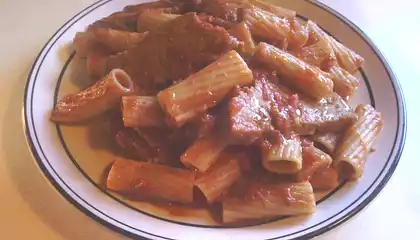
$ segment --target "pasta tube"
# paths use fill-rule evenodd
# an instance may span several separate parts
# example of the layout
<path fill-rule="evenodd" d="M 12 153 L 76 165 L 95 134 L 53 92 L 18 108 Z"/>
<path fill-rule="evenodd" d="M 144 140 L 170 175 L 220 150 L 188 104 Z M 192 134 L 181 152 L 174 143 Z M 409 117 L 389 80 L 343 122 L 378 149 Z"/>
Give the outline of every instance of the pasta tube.
<path fill-rule="evenodd" d="M 300 59 L 310 64 L 318 67 L 323 70 L 328 70 L 335 62 L 335 55 L 332 49 L 329 44 L 324 41 L 318 41 L 317 43 L 297 49 L 291 50 L 291 54 Z"/>
<path fill-rule="evenodd" d="M 51 120 L 55 122 L 66 123 L 72 123 L 86 120 L 107 110 L 114 107 L 120 101 L 122 96 L 132 94 L 133 88 L 133 83 L 130 77 L 122 70 L 118 69 L 114 69 L 105 77 L 90 87 L 78 93 L 66 95 L 57 103 L 53 111 L 52 110 Z"/>
<path fill-rule="evenodd" d="M 288 78 L 289 82 L 307 95 L 314 98 L 319 99 L 326 96 L 333 91 L 333 82 L 328 73 L 324 72 L 318 68 L 310 65 L 304 62 L 290 54 L 283 51 L 271 45 L 262 42 L 258 46 L 255 55 L 256 59 L 266 64 L 277 71 L 280 74 Z"/>
<path fill-rule="evenodd" d="M 124 123 L 125 127 L 161 127 L 165 126 L 165 117 L 163 112 L 156 98 L 152 96 L 123 96 L 122 99 L 122 116 Z"/>
<path fill-rule="evenodd" d="M 359 67 L 363 64 L 364 60 L 362 57 L 352 50 L 348 48 L 326 33 L 316 24 L 309 20 L 308 25 L 310 32 L 313 36 L 312 37 L 319 41 L 324 41 L 328 43 L 333 50 L 335 54 L 339 64 L 342 68 L 351 73 L 356 72 Z"/>
<path fill-rule="evenodd" d="M 239 85 L 241 86 L 252 83 L 253 75 L 247 65 L 237 52 L 230 51 L 215 62 L 209 65 L 200 71 L 190 76 L 185 80 L 158 93 L 157 97 L 161 106 L 172 119 L 176 126 L 181 126 L 186 122 L 201 114 L 211 107 L 215 106 L 234 86 Z"/>
<path fill-rule="evenodd" d="M 122 194 L 126 194 L 130 196 L 148 199 L 155 199 L 186 203 L 190 203 L 193 201 L 194 173 L 187 170 L 156 164 L 145 162 L 141 162 L 119 158 L 112 164 L 107 180 L 107 188 Z"/>
<path fill-rule="evenodd" d="M 214 165 L 205 173 L 201 176 L 195 181 L 195 185 L 199 188 L 206 198 L 208 203 L 212 203 L 220 199 L 222 194 L 226 193 L 229 188 L 241 175 L 241 169 L 239 161 L 237 155 L 225 153 L 222 153 L 220 157 Z"/>
<path fill-rule="evenodd" d="M 255 7 L 250 7 L 252 8 L 244 9 L 244 20 L 250 27 L 251 33 L 256 36 L 266 39 L 277 41 L 280 41 L 288 38 L 291 30 L 290 24 L 286 18 L 281 18 L 271 13 Z"/>
<path fill-rule="evenodd" d="M 307 24 L 303 25 L 295 18 L 294 17 L 291 21 L 290 19 L 291 27 L 291 32 L 288 41 L 289 46 L 294 49 L 301 48 L 307 43 L 309 36 L 309 32 Z"/>
<path fill-rule="evenodd" d="M 265 183 L 255 182 L 248 185 L 245 193 L 239 196 L 227 197 L 222 203 L 223 213 L 223 222 L 227 223 L 232 222 L 236 222 L 246 220 L 251 220 L 272 218 L 278 216 L 283 216 L 309 214 L 315 212 L 316 207 L 315 198 L 311 184 L 306 181 L 305 182 L 295 183 L 289 183 L 285 182 L 277 183 Z"/>
<path fill-rule="evenodd" d="M 325 149 L 327 153 L 332 154 L 333 154 L 336 148 L 337 143 L 340 137 L 340 133 L 328 132 L 326 133 L 318 133 L 312 136 L 311 135 L 311 139 L 315 144 L 319 144 L 316 146 L 319 146 L 323 149 Z"/>
<path fill-rule="evenodd" d="M 305 146 L 302 148 L 303 156 L 303 164 L 302 168 L 296 175 L 296 179 L 299 181 L 309 181 L 317 170 L 324 167 L 328 167 L 332 162 L 332 158 L 327 154 L 321 150 L 317 148 L 312 144 L 308 145 L 310 146 Z"/>
<path fill-rule="evenodd" d="M 347 99 L 348 100 L 356 91 L 360 84 L 360 80 L 342 68 L 338 66 L 333 66 L 330 70 L 329 72 L 332 76 L 332 78 L 334 82 L 334 92 L 338 93 L 343 99 Z"/>
<path fill-rule="evenodd" d="M 279 139 L 271 140 L 265 140 L 261 147 L 262 160 L 262 164 L 267 171 L 278 173 L 295 173 L 299 171 L 302 167 L 302 148 L 300 140 L 298 137 L 293 137 L 287 140 L 283 135 L 279 135 Z"/>
<path fill-rule="evenodd" d="M 228 144 L 228 140 L 220 134 L 216 132 L 212 132 L 211 134 L 204 137 L 196 140 L 181 156 L 181 161 L 185 166 L 190 167 L 192 166 L 202 173 L 206 172 L 218 159 L 222 151 L 226 148 Z"/>
<path fill-rule="evenodd" d="M 245 22 L 241 22 L 241 23 L 235 25 L 230 29 L 230 33 L 239 40 L 244 42 L 243 49 L 244 52 L 251 54 L 253 54 L 255 50 L 255 44 L 250 31 L 249 28 Z"/>
<path fill-rule="evenodd" d="M 150 11 L 146 11 L 141 14 L 138 19 L 137 27 L 137 31 L 140 32 L 153 31 L 160 27 L 161 26 L 175 19 L 181 15 L 176 14 L 158 13 L 159 12 Z"/>
<path fill-rule="evenodd" d="M 338 170 L 340 175 L 343 179 L 354 180 L 358 179 L 362 174 L 366 159 L 368 155 L 372 150 L 374 142 L 382 128 L 383 123 L 381 114 L 375 110 L 372 106 L 360 104 L 354 112 L 358 115 L 359 119 L 347 129 L 337 147 L 334 157 L 334 163 Z"/>
<path fill-rule="evenodd" d="M 329 190 L 335 187 L 339 184 L 339 177 L 336 169 L 335 169 L 331 167 L 322 167 L 316 171 L 315 172 L 312 176 L 310 182 L 312 186 L 315 190 Z"/>

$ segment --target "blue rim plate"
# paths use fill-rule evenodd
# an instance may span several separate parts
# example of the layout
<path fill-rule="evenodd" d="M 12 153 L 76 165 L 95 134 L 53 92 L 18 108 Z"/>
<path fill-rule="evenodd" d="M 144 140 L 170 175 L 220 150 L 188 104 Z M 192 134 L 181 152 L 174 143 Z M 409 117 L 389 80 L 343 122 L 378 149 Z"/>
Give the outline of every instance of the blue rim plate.
<path fill-rule="evenodd" d="M 74 51 L 70 44 L 75 33 L 82 30 L 90 23 L 121 9 L 127 5 L 142 2 L 133 0 L 101 0 L 84 9 L 63 25 L 48 41 L 36 59 L 28 77 L 24 98 L 24 128 L 28 144 L 39 167 L 49 181 L 67 200 L 84 213 L 100 223 L 125 235 L 136 238 L 144 237 L 154 239 L 194 239 L 198 236 L 202 239 L 228 239 L 234 236 L 239 239 L 305 239 L 319 235 L 341 224 L 359 212 L 371 202 L 384 187 L 397 167 L 404 146 L 406 131 L 406 110 L 402 91 L 399 83 L 383 56 L 368 37 L 356 26 L 343 16 L 330 8 L 316 1 L 300 0 L 281 0 L 282 6 L 296 10 L 300 18 L 313 20 L 333 36 L 362 55 L 366 61 L 358 76 L 362 81 L 362 86 L 352 101 L 356 103 L 371 103 L 383 114 L 385 125 L 376 145 L 376 151 L 369 157 L 362 179 L 353 183 L 342 183 L 332 191 L 319 194 L 316 214 L 306 217 L 280 218 L 251 225 L 235 226 L 222 226 L 212 221 L 208 214 L 200 210 L 194 210 L 187 216 L 179 216 L 148 203 L 132 202 L 117 195 L 105 191 L 99 184 L 103 171 L 112 160 L 112 155 L 103 149 L 98 139 L 90 139 L 89 134 L 96 129 L 82 126 L 60 126 L 49 122 L 49 113 L 59 97 L 67 93 L 77 91 L 87 74 L 81 70 L 81 60 L 74 58 Z"/>

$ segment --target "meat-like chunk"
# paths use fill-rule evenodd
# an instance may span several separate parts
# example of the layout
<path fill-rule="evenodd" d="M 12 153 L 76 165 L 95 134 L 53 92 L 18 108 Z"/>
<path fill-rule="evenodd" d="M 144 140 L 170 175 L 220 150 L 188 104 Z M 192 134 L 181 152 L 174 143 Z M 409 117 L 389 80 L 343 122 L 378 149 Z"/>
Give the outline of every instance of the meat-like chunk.
<path fill-rule="evenodd" d="M 263 136 L 263 135 L 276 129 L 281 131 L 285 136 L 289 136 L 293 129 L 297 124 L 299 116 L 297 111 L 298 107 L 298 102 L 297 95 L 294 95 L 281 88 L 277 84 L 277 77 L 275 73 L 262 70 L 253 70 L 255 85 L 251 87 L 245 87 L 237 89 L 228 104 L 229 110 L 229 125 L 231 134 L 233 141 L 243 144 L 250 144 Z"/>
<path fill-rule="evenodd" d="M 235 96 L 229 101 L 229 123 L 231 135 L 235 143 L 250 144 L 261 137 L 263 133 L 272 130 L 271 120 L 268 103 L 264 101 L 261 89 L 254 87 L 244 87 L 237 90 Z"/>
<path fill-rule="evenodd" d="M 198 16 L 198 17 L 201 21 L 211 23 L 212 25 L 222 27 L 226 29 L 230 29 L 234 24 L 233 22 L 226 20 L 223 19 L 218 17 L 214 17 L 214 16 L 203 13 L 200 13 Z"/>
<path fill-rule="evenodd" d="M 236 23 L 240 22 L 242 19 L 241 13 L 241 9 L 242 9 L 249 6 L 249 5 L 248 1 L 236 1 L 216 0 L 203 0 L 202 3 L 201 7 L 201 11 L 202 11 L 208 14 Z"/>
<path fill-rule="evenodd" d="M 109 58 L 105 65 L 105 71 L 115 68 L 122 68 L 131 76 L 133 80 L 145 93 L 154 94 L 159 90 L 166 87 L 175 81 L 186 77 L 211 63 L 216 60 L 223 54 L 234 48 L 235 42 L 226 30 L 220 27 L 216 27 L 211 24 L 200 21 L 195 13 L 189 13 L 179 17 L 167 24 L 147 35 L 145 39 L 135 47 L 123 53 Z"/>
<path fill-rule="evenodd" d="M 94 51 L 98 48 L 102 48 L 106 51 L 107 55 L 115 54 L 126 50 L 140 43 L 147 35 L 147 33 L 130 32 L 105 28 L 99 28 L 84 32 L 78 32 L 75 37 L 73 41 L 76 51 L 77 55 L 80 57 L 85 57 L 90 53 L 88 52 Z"/>
<path fill-rule="evenodd" d="M 316 103 L 312 103 L 304 101 L 301 101 L 300 107 L 302 112 L 301 120 L 300 122 L 303 127 L 309 130 L 309 132 L 336 132 L 341 131 L 345 128 L 350 124 L 357 120 L 357 115 L 353 111 L 349 105 L 336 93 L 332 93 L 332 94 Z"/>
<path fill-rule="evenodd" d="M 272 119 L 272 124 L 276 130 L 278 130 L 287 138 L 289 138 L 291 133 L 294 131 L 300 132 L 298 128 L 301 128 L 298 123 L 299 123 L 300 112 L 299 107 L 299 96 L 283 86 L 279 84 L 278 79 L 275 72 L 270 73 L 267 78 L 263 78 L 259 77 L 258 72 L 254 71 L 254 75 L 261 80 L 257 82 L 257 86 L 261 86 L 263 90 L 264 94 L 264 100 L 269 103 L 269 107 L 270 115 Z"/>

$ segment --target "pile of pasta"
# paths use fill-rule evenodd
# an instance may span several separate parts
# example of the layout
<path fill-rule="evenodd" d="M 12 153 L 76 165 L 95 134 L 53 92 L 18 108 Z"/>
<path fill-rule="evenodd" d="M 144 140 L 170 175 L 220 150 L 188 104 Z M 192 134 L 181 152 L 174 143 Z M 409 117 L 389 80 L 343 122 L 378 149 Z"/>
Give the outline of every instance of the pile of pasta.
<path fill-rule="evenodd" d="M 88 71 L 96 82 L 80 92 L 64 96 L 52 111 L 51 120 L 60 124 L 89 123 L 89 119 L 104 113 L 111 121 L 111 136 L 120 149 L 120 155 L 115 158 L 107 178 L 107 189 L 137 199 L 186 204 L 192 204 L 201 193 L 209 206 L 219 205 L 223 223 L 229 223 L 311 213 L 317 208 L 314 191 L 333 189 L 340 181 L 355 180 L 361 177 L 366 160 L 383 125 L 381 114 L 370 105 L 360 104 L 354 109 L 347 104 L 359 86 L 359 81 L 354 75 L 364 62 L 363 58 L 326 33 L 315 22 L 298 20 L 294 11 L 257 0 L 162 0 L 157 2 L 128 6 L 123 11 L 115 13 L 90 25 L 85 31 L 77 34 L 74 40 L 77 56 L 86 59 Z"/>

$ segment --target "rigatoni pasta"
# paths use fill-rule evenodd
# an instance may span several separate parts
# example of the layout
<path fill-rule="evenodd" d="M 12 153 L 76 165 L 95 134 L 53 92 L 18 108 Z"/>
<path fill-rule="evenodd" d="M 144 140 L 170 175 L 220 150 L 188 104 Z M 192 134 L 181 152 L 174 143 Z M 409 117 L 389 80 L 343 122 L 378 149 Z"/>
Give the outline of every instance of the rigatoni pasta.
<path fill-rule="evenodd" d="M 338 168 L 340 176 L 345 179 L 355 180 L 359 178 L 362 174 L 366 159 L 368 155 L 373 149 L 373 145 L 382 127 L 383 123 L 381 115 L 372 106 L 360 104 L 356 109 L 355 112 L 358 116 L 359 120 L 349 127 L 341 138 L 334 155 L 334 165 Z"/>
<path fill-rule="evenodd" d="M 299 138 L 294 136 L 288 139 L 284 136 L 280 134 L 274 141 L 266 140 L 262 143 L 261 147 L 262 157 L 262 164 L 266 170 L 270 172 L 281 173 L 295 173 L 302 168 L 302 149 L 301 142 Z"/>
<path fill-rule="evenodd" d="M 51 120 L 55 122 L 61 122 L 65 123 L 78 122 L 86 120 L 114 107 L 120 100 L 122 96 L 131 94 L 133 91 L 133 84 L 130 77 L 122 70 L 116 69 L 112 71 L 105 77 L 88 88 L 78 93 L 66 95 L 56 105 L 51 115 Z"/>
<path fill-rule="evenodd" d="M 123 96 L 121 100 L 122 104 L 122 117 L 125 127 L 165 127 L 165 117 L 163 112 L 155 96 L 133 96 Z"/>
<path fill-rule="evenodd" d="M 251 54 L 253 54 L 255 50 L 255 44 L 248 26 L 245 22 L 240 22 L 242 23 L 237 24 L 230 29 L 230 33 L 239 40 L 244 42 L 243 49 L 244 52 Z"/>
<path fill-rule="evenodd" d="M 332 76 L 332 78 L 334 82 L 334 91 L 339 94 L 339 95 L 345 99 L 349 99 L 356 91 L 360 84 L 360 83 L 359 79 L 342 68 L 338 66 L 332 66 L 329 72 Z"/>
<path fill-rule="evenodd" d="M 250 27 L 251 32 L 256 36 L 266 39 L 277 41 L 280 41 L 288 38 L 289 34 L 290 34 L 291 28 L 289 21 L 285 18 L 281 18 L 271 13 L 258 8 L 251 8 L 245 10 L 244 16 L 244 20 Z"/>
<path fill-rule="evenodd" d="M 289 79 L 290 84 L 302 91 L 309 96 L 318 99 L 326 96 L 332 92 L 334 85 L 330 75 L 316 67 L 310 65 L 304 62 L 290 54 L 283 51 L 271 45 L 264 43 L 260 43 L 257 48 L 255 55 L 255 58 L 259 61 L 269 66 L 274 69 L 280 74 Z"/>
<path fill-rule="evenodd" d="M 350 73 L 354 73 L 359 68 L 360 68 L 364 61 L 364 59 L 359 55 L 339 42 L 335 39 L 327 34 L 315 23 L 309 20 L 308 25 L 310 32 L 316 40 L 321 41 L 327 42 L 336 55 L 339 65 Z"/>
<path fill-rule="evenodd" d="M 229 143 L 227 138 L 220 133 L 216 132 L 213 132 L 208 135 L 193 142 L 188 148 L 180 157 L 180 161 L 187 167 L 192 167 L 203 173 L 207 171 L 218 159 L 222 151 L 226 148 Z"/>
<path fill-rule="evenodd" d="M 302 24 L 296 19 L 292 19 L 291 21 L 290 19 L 291 25 L 291 32 L 288 39 L 289 48 L 293 48 L 296 49 L 301 48 L 306 45 L 307 42 L 309 37 L 309 32 L 307 24 Z"/>
<path fill-rule="evenodd" d="M 341 135 L 340 133 L 331 132 L 327 132 L 325 133 L 316 133 L 315 135 L 311 136 L 311 140 L 318 146 L 326 150 L 327 153 L 332 154 L 333 154 L 336 148 L 336 147 Z"/>
<path fill-rule="evenodd" d="M 222 212 L 223 221 L 228 223 L 254 219 L 269 219 L 278 216 L 296 215 L 309 214 L 314 212 L 316 208 L 315 199 L 311 183 L 307 182 L 293 183 L 262 183 L 258 182 L 252 183 L 247 187 L 246 192 L 238 196 L 227 197 L 222 203 L 223 208 Z"/>
<path fill-rule="evenodd" d="M 234 182 L 240 178 L 241 174 L 241 169 L 239 160 L 240 156 L 233 154 L 226 153 L 222 153 L 216 163 L 206 172 L 200 176 L 197 177 L 195 184 L 201 191 L 204 195 L 209 203 L 213 203 L 221 198 L 223 194 L 227 193 L 230 187 Z"/>
<path fill-rule="evenodd" d="M 113 191 L 129 194 L 133 197 L 158 199 L 177 202 L 188 203 L 193 202 L 194 173 L 187 170 L 179 169 L 157 164 L 136 161 L 119 158 L 113 163 L 108 175 L 107 182 L 107 188 Z"/>
<path fill-rule="evenodd" d="M 362 57 L 326 33 L 314 22 L 301 20 L 294 11 L 259 0 L 160 0 L 127 7 L 90 25 L 85 31 L 77 33 L 73 42 L 78 56 L 85 58 L 89 76 L 98 80 L 85 90 L 65 96 L 57 102 L 50 119 L 58 124 L 92 124 L 89 119 L 102 113 L 105 120 L 104 126 L 98 125 L 110 138 L 110 150 L 115 156 L 112 165 L 106 171 L 106 189 L 131 200 L 169 203 L 167 207 L 199 207 L 209 211 L 224 224 L 232 225 L 252 221 L 263 221 L 281 216 L 304 215 L 311 214 L 316 210 L 315 191 L 325 191 L 336 187 L 342 181 L 355 180 L 361 177 L 368 156 L 383 125 L 381 114 L 370 105 L 361 104 L 354 110 L 349 101 L 360 85 L 355 73 L 364 61 Z"/>
<path fill-rule="evenodd" d="M 338 173 L 336 169 L 330 166 L 328 167 L 323 167 L 317 170 L 312 176 L 310 180 L 310 182 L 314 190 L 322 190 L 320 191 L 330 190 L 339 185 L 339 178 Z"/>
<path fill-rule="evenodd" d="M 312 144 L 310 144 L 303 147 L 302 150 L 303 161 L 302 168 L 299 172 L 296 173 L 296 177 L 297 181 L 309 181 L 318 170 L 329 166 L 332 162 L 332 160 L 331 156 L 324 152 L 320 149 L 316 147 Z"/>
<path fill-rule="evenodd" d="M 333 63 L 335 63 L 335 55 L 333 51 L 328 42 L 323 41 L 319 41 L 311 45 L 305 46 L 301 48 L 291 50 L 291 54 L 304 61 L 305 62 L 318 67 L 323 70 L 328 70 Z"/>
<path fill-rule="evenodd" d="M 189 77 L 180 83 L 164 90 L 158 93 L 157 97 L 162 107 L 172 119 L 175 125 L 180 126 L 189 120 L 204 112 L 209 108 L 216 105 L 225 95 L 237 85 L 244 85 L 252 83 L 252 72 L 239 54 L 234 51 L 230 51 L 215 62 Z"/>

